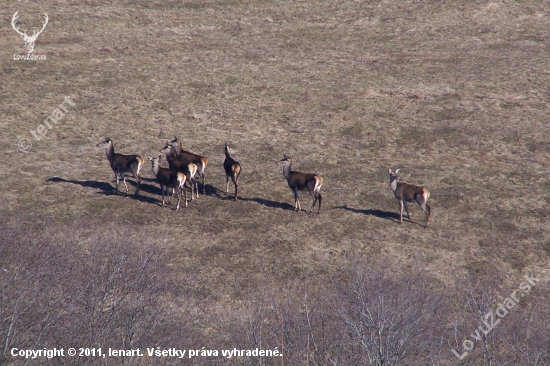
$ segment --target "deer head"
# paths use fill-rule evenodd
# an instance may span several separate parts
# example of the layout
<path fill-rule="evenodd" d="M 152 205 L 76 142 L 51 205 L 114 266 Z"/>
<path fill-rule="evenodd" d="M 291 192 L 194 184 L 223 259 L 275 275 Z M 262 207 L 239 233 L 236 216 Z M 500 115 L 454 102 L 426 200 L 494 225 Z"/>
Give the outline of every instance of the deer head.
<path fill-rule="evenodd" d="M 28 36 L 26 32 L 19 31 L 19 27 L 16 27 L 15 23 L 18 18 L 18 11 L 13 15 L 11 24 L 15 31 L 23 38 L 28 55 L 33 52 L 36 40 L 38 36 L 45 28 L 48 22 L 48 18 L 47 14 L 44 14 L 45 22 L 44 20 L 42 28 L 40 31 L 34 30 L 32 36 Z"/>

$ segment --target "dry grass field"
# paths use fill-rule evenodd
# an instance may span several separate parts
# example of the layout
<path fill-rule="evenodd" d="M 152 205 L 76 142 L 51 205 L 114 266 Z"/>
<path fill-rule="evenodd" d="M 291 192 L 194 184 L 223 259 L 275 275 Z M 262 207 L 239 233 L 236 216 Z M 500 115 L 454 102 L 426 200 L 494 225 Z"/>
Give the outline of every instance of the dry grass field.
<path fill-rule="evenodd" d="M 84 250 L 102 238 L 123 235 L 131 242 L 150 242 L 160 246 L 167 256 L 167 277 L 190 286 L 200 323 L 188 326 L 203 338 L 221 342 L 223 323 L 245 318 L 247 298 L 260 292 L 280 301 L 300 293 L 306 283 L 330 283 L 357 260 L 404 272 L 422 270 L 438 289 L 460 289 L 465 278 L 483 278 L 493 267 L 499 271 L 499 295 L 505 297 L 530 272 L 542 280 L 536 294 L 547 301 L 550 276 L 550 181 L 548 176 L 550 157 L 550 43 L 550 6 L 543 2 L 491 1 L 196 1 L 44 1 L 3 1 L 0 46 L 0 147 L 5 155 L 0 167 L 0 215 L 40 228 L 46 227 Z M 209 157 L 205 195 L 174 212 L 175 204 L 164 207 L 147 156 L 156 154 L 176 134 L 185 149 Z M 294 169 L 323 176 L 321 215 L 292 211 L 293 196 L 276 162 L 284 152 L 292 156 Z M 113 138 L 116 153 L 138 154 L 146 160 L 140 197 L 115 195 L 113 174 L 103 151 L 95 146 L 106 136 Z M 432 218 L 428 229 L 419 206 L 410 204 L 413 223 L 399 223 L 398 205 L 389 187 L 388 168 L 402 168 L 402 181 L 427 187 L 431 193 Z M 24 54 L 23 41 L 9 25 L 14 12 L 19 11 L 22 30 L 40 26 L 39 14 L 48 13 L 49 23 L 37 40 L 34 54 L 47 54 L 46 61 L 15 61 L 13 54 Z M 226 141 L 239 152 L 233 156 L 243 166 L 237 203 L 224 191 L 223 150 Z M 67 96 L 76 104 L 38 141 L 30 135 Z M 20 152 L 17 142 L 25 137 L 33 143 L 29 152 Z M 301 191 L 302 208 L 310 209 L 311 197 Z M 131 195 L 135 189 L 135 179 L 127 178 Z"/>

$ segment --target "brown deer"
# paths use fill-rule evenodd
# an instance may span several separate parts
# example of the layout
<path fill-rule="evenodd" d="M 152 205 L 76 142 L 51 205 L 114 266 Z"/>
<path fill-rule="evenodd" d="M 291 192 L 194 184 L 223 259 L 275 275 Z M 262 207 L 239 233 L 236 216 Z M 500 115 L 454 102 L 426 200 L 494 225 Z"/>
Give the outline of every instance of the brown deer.
<path fill-rule="evenodd" d="M 197 175 L 202 179 L 203 194 L 206 194 L 205 183 L 205 170 L 208 164 L 208 158 L 195 154 L 183 150 L 181 142 L 175 135 L 173 140 L 167 143 L 171 145 L 175 148 L 175 156 L 181 159 L 186 162 L 191 162 L 195 164 L 198 168 Z"/>
<path fill-rule="evenodd" d="M 169 165 L 169 169 L 181 172 L 187 177 L 187 181 L 191 188 L 191 201 L 195 196 L 198 200 L 199 195 L 198 190 L 198 184 L 195 178 L 197 171 L 197 167 L 194 163 L 186 161 L 182 159 L 175 157 L 174 153 L 175 149 L 172 145 L 167 145 L 162 149 L 160 151 L 165 154 L 165 155 Z"/>
<path fill-rule="evenodd" d="M 397 180 L 400 169 L 398 169 L 394 172 L 389 168 L 390 182 L 390 187 L 394 194 L 400 205 L 400 221 L 402 224 L 403 208 L 405 208 L 409 222 L 412 222 L 407 203 L 416 201 L 426 215 L 426 227 L 428 226 L 431 210 L 431 209 L 427 202 L 430 196 L 430 192 L 426 188 L 404 183 L 398 183 Z"/>
<path fill-rule="evenodd" d="M 307 174 L 294 171 L 291 170 L 292 160 L 285 154 L 283 154 L 283 159 L 278 162 L 278 163 L 282 164 L 284 177 L 287 181 L 288 185 L 294 193 L 295 202 L 294 203 L 294 209 L 297 211 L 301 211 L 301 207 L 298 196 L 298 191 L 303 191 L 307 190 L 314 199 L 311 208 L 307 214 L 311 213 L 317 201 L 319 202 L 318 215 L 320 212 L 322 197 L 320 193 L 320 189 L 323 183 L 323 178 L 315 174 Z"/>
<path fill-rule="evenodd" d="M 225 145 L 225 160 L 223 166 L 225 171 L 226 177 L 226 194 L 228 194 L 229 177 L 230 177 L 235 187 L 235 191 L 234 200 L 237 201 L 238 191 L 238 182 L 241 171 L 241 167 L 240 163 L 234 160 L 230 155 L 236 153 L 236 150 L 231 149 L 226 142 Z"/>
<path fill-rule="evenodd" d="M 164 208 L 165 202 L 164 198 L 165 194 L 165 188 L 172 187 L 175 191 L 178 197 L 178 203 L 177 201 L 176 212 L 179 208 L 183 189 L 185 196 L 185 207 L 188 207 L 187 200 L 187 192 L 185 188 L 186 177 L 184 173 L 160 167 L 160 159 L 162 155 L 155 158 L 148 156 L 149 159 L 152 163 L 152 169 L 155 176 L 157 180 L 161 187 L 162 195 L 162 205 Z M 168 193 L 168 204 L 170 204 L 170 196 Z"/>
<path fill-rule="evenodd" d="M 145 161 L 139 155 L 128 155 L 116 154 L 114 151 L 114 146 L 112 141 L 110 138 L 106 137 L 104 141 L 95 145 L 104 149 L 112 169 L 115 174 L 116 182 L 116 193 L 118 194 L 119 177 L 121 177 L 125 186 L 126 194 L 128 194 L 128 188 L 125 179 L 124 173 L 131 172 L 137 181 L 137 187 L 135 193 L 136 197 L 139 193 L 140 184 L 141 182 L 140 171 Z"/>

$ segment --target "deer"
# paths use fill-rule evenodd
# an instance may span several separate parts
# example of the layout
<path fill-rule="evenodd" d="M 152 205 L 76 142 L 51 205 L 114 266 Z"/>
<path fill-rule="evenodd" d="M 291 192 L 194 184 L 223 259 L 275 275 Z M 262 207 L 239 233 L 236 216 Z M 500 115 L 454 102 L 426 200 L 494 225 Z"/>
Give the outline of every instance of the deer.
<path fill-rule="evenodd" d="M 162 195 L 162 205 L 164 208 L 165 202 L 164 198 L 165 194 L 165 187 L 167 188 L 172 187 L 175 191 L 178 197 L 178 203 L 177 201 L 176 212 L 179 208 L 182 194 L 182 189 L 185 195 L 185 207 L 189 206 L 188 205 L 187 200 L 187 192 L 185 188 L 185 183 L 187 178 L 185 174 L 181 172 L 164 168 L 160 166 L 160 160 L 163 155 L 159 155 L 155 158 L 148 156 L 148 158 L 152 164 L 152 171 L 161 187 Z M 168 193 L 168 204 L 170 204 L 170 196 Z"/>
<path fill-rule="evenodd" d="M 206 194 L 205 181 L 205 170 L 208 164 L 209 159 L 205 157 L 195 154 L 183 150 L 181 142 L 175 135 L 173 140 L 167 143 L 171 145 L 175 148 L 175 156 L 186 161 L 194 163 L 198 167 L 197 175 L 202 179 L 203 194 Z"/>
<path fill-rule="evenodd" d="M 308 213 L 309 215 L 313 210 L 318 200 L 319 203 L 318 210 L 318 215 L 320 212 L 322 197 L 320 193 L 320 190 L 323 183 L 323 178 L 316 174 L 309 174 L 292 171 L 292 161 L 290 157 L 283 153 L 283 159 L 277 162 L 281 164 L 283 168 L 283 176 L 287 181 L 288 185 L 293 192 L 295 200 L 294 205 L 294 211 L 301 211 L 301 207 L 298 196 L 298 191 L 308 191 L 313 198 L 313 203 Z"/>
<path fill-rule="evenodd" d="M 241 171 L 241 167 L 240 163 L 235 160 L 230 156 L 238 151 L 230 148 L 226 141 L 225 146 L 225 160 L 223 165 L 226 176 L 226 194 L 228 194 L 229 179 L 230 177 L 235 187 L 235 191 L 234 200 L 237 201 L 238 191 L 238 182 Z"/>
<path fill-rule="evenodd" d="M 426 215 L 426 227 L 428 227 L 431 209 L 427 202 L 430 196 L 430 192 L 426 188 L 405 183 L 402 182 L 398 183 L 397 180 L 400 169 L 396 169 L 394 173 L 390 167 L 389 171 L 390 181 L 390 187 L 399 203 L 400 207 L 400 223 L 403 223 L 403 208 L 405 208 L 409 222 L 412 222 L 407 203 L 417 202 Z"/>
<path fill-rule="evenodd" d="M 137 181 L 137 187 L 135 192 L 135 196 L 139 195 L 140 184 L 141 182 L 140 171 L 145 161 L 139 155 L 124 155 L 115 153 L 112 140 L 107 136 L 104 141 L 95 145 L 104 149 L 108 160 L 112 169 L 115 174 L 116 184 L 116 193 L 118 194 L 119 177 L 121 177 L 125 186 L 127 196 L 128 194 L 128 189 L 125 178 L 124 173 L 131 172 Z"/>
<path fill-rule="evenodd" d="M 32 36 L 27 36 L 27 30 L 24 32 L 19 31 L 19 27 L 16 27 L 15 23 L 18 18 L 18 11 L 16 11 L 12 18 L 11 24 L 13 28 L 23 39 L 25 43 L 25 47 L 28 54 L 32 53 L 34 49 L 36 39 L 42 32 L 45 28 L 47 24 L 49 19 L 47 14 L 44 14 L 45 21 L 43 23 L 42 29 L 38 31 L 35 29 Z"/>
<path fill-rule="evenodd" d="M 198 190 L 198 184 L 195 178 L 198 168 L 194 163 L 176 157 L 174 153 L 176 148 L 168 144 L 160 151 L 165 154 L 167 161 L 169 165 L 169 169 L 172 170 L 182 172 L 186 176 L 188 184 L 191 186 L 191 201 L 195 196 L 198 200 L 199 195 Z"/>

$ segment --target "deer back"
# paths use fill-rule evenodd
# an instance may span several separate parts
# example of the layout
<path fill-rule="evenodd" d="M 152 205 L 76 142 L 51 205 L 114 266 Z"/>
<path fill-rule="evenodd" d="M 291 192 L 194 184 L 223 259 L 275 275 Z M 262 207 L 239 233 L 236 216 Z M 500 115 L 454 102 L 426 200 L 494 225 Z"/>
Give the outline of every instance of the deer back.
<path fill-rule="evenodd" d="M 403 200 L 407 202 L 411 202 L 417 200 L 417 198 L 423 196 L 425 189 L 422 187 L 417 186 L 406 183 L 398 183 L 395 191 L 395 195 L 398 200 Z"/>
<path fill-rule="evenodd" d="M 208 159 L 199 155 L 186 151 L 181 151 L 177 157 L 180 159 L 189 163 L 190 162 L 194 163 L 196 165 L 202 165 L 206 166 L 208 163 Z"/>
<path fill-rule="evenodd" d="M 227 175 L 237 174 L 240 170 L 240 164 L 232 158 L 231 157 L 226 155 L 226 158 L 224 162 L 224 169 Z"/>
<path fill-rule="evenodd" d="M 122 172 L 131 170 L 131 166 L 135 164 L 138 166 L 142 165 L 141 158 L 136 155 L 132 155 L 114 154 L 111 159 L 110 163 L 113 170 L 116 171 Z"/>
<path fill-rule="evenodd" d="M 291 171 L 288 175 L 287 180 L 289 187 L 293 189 L 296 188 L 299 190 L 306 190 L 308 185 L 316 182 L 317 178 L 317 174 L 310 174 Z"/>
<path fill-rule="evenodd" d="M 167 161 L 171 170 L 180 171 L 184 170 L 183 169 L 187 168 L 187 165 L 191 162 L 184 159 L 170 155 L 166 155 Z"/>
<path fill-rule="evenodd" d="M 182 181 L 185 182 L 185 176 L 183 173 L 173 170 L 165 168 L 159 167 L 158 173 L 156 175 L 157 181 L 162 184 L 168 186 L 174 186 L 172 187 L 180 186 Z"/>

